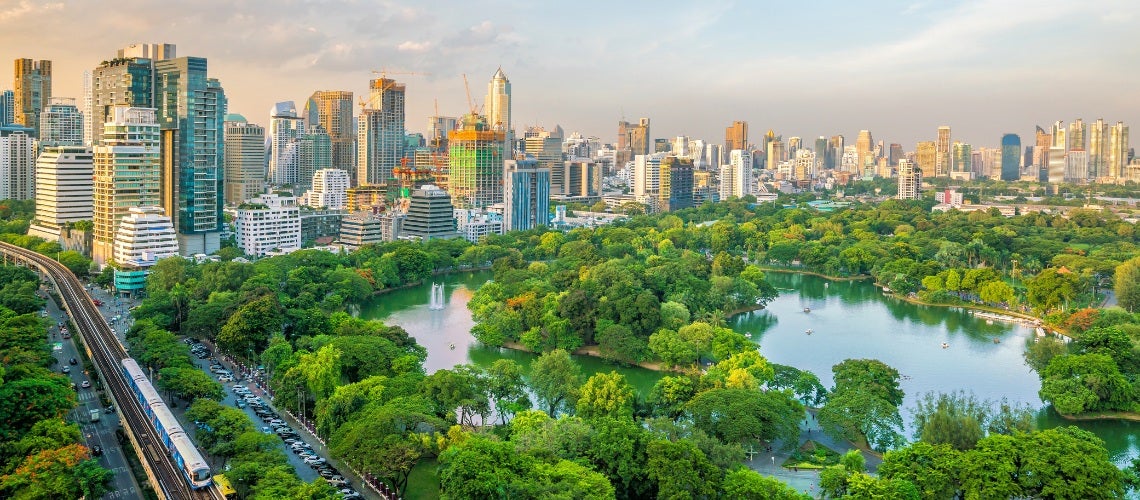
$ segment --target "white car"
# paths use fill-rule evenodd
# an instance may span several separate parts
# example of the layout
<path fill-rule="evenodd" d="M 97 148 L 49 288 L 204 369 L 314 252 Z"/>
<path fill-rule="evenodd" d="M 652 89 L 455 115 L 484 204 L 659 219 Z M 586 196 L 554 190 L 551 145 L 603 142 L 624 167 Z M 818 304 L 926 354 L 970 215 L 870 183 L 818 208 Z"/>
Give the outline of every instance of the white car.
<path fill-rule="evenodd" d="M 311 466 L 315 466 L 325 462 L 324 458 L 316 457 L 305 458 L 304 461 L 305 463 Z"/>

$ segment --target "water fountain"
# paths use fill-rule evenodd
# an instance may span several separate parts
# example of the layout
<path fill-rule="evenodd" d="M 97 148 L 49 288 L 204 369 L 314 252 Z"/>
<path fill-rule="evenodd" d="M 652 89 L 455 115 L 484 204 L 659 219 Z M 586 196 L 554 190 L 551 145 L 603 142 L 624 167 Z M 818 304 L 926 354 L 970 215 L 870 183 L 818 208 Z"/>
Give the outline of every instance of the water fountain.
<path fill-rule="evenodd" d="M 434 310 L 440 310 L 444 309 L 444 285 L 439 283 L 433 283 L 430 291 L 429 300 L 429 309 Z"/>

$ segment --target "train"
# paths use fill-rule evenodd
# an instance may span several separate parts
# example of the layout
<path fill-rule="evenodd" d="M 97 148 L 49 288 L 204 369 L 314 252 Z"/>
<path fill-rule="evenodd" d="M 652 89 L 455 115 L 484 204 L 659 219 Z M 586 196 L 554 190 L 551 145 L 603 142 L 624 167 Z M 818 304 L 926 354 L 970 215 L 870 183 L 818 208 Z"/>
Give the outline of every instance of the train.
<path fill-rule="evenodd" d="M 131 358 L 126 358 L 121 361 L 123 373 L 132 392 L 143 408 L 149 420 L 184 477 L 194 490 L 211 487 L 211 470 L 206 461 L 148 379 L 136 361 Z"/>

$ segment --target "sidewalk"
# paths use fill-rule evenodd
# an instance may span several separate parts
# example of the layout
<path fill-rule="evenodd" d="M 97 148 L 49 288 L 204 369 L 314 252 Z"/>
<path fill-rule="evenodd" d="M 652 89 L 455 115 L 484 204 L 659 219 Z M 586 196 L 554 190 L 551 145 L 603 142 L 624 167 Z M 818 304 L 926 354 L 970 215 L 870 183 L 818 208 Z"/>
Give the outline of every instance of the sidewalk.
<path fill-rule="evenodd" d="M 809 409 L 806 413 L 805 419 L 800 422 L 801 434 L 798 444 L 795 448 L 783 450 L 784 441 L 773 441 L 770 451 L 762 449 L 755 453 L 752 459 L 746 459 L 744 463 L 751 469 L 767 476 L 774 477 L 802 492 L 818 498 L 819 490 L 819 470 L 802 470 L 794 471 L 781 466 L 791 456 L 792 452 L 809 440 L 815 441 L 835 451 L 841 455 L 857 447 L 845 440 L 836 440 L 822 431 L 815 417 L 815 409 Z M 860 450 L 866 462 L 866 468 L 869 473 L 874 473 L 882 461 L 881 456 L 864 450 Z"/>

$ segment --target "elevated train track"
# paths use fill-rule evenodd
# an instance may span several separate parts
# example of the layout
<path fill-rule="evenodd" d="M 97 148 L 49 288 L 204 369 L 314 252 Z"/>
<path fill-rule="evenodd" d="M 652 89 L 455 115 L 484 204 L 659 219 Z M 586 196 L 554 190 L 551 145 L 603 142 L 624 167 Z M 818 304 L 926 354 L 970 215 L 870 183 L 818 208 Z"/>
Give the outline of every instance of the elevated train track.
<path fill-rule="evenodd" d="M 88 295 L 79 279 L 64 266 L 49 257 L 0 241 L 0 253 L 38 269 L 55 283 L 67 312 L 77 328 L 101 378 L 121 416 L 121 421 L 146 471 L 151 483 L 160 497 L 170 499 L 184 499 L 223 500 L 222 496 L 215 486 L 197 490 L 191 489 L 178 466 L 174 462 L 122 375 L 121 361 L 129 356 Z"/>

